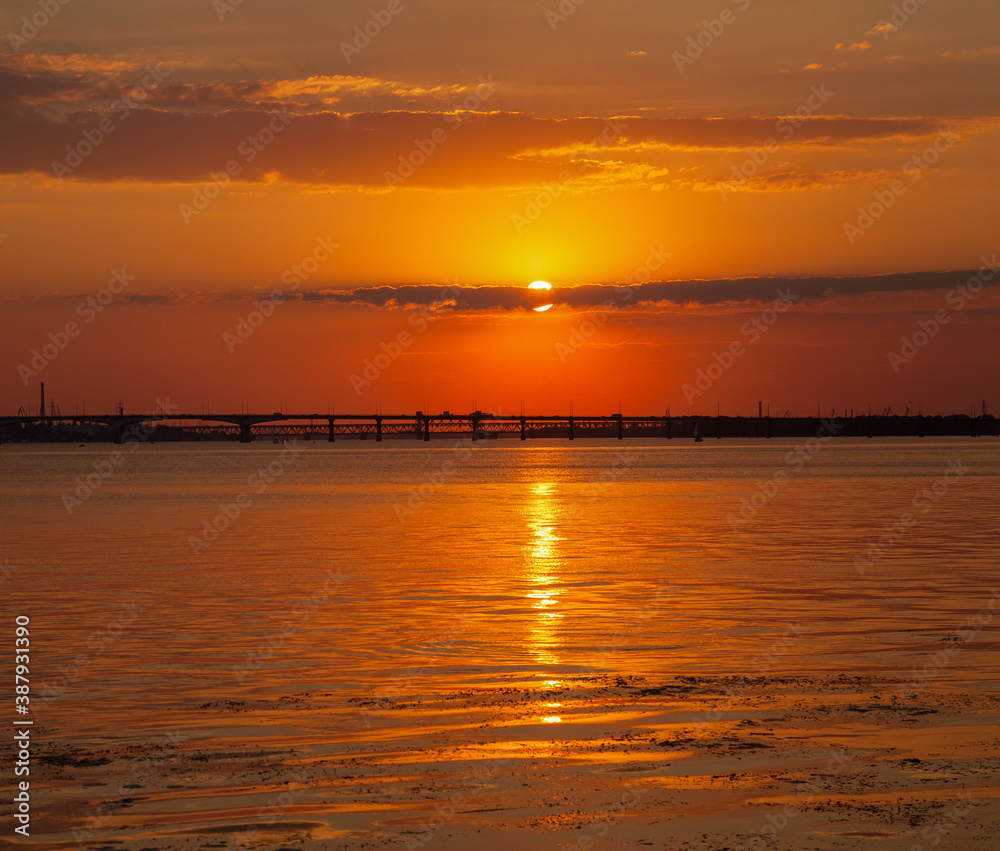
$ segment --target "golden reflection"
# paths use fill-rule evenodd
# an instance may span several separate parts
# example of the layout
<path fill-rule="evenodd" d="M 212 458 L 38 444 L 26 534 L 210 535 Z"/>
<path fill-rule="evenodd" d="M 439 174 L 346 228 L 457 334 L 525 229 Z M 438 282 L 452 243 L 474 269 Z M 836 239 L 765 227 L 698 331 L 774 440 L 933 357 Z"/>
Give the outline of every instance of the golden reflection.
<path fill-rule="evenodd" d="M 561 723 L 562 719 L 558 716 L 545 716 L 541 719 L 543 723 Z"/>
<path fill-rule="evenodd" d="M 529 629 L 527 640 L 529 649 L 538 664 L 555 665 L 561 662 L 556 652 L 558 623 L 564 616 L 557 609 L 563 592 L 558 586 L 562 564 L 559 547 L 562 540 L 555 531 L 558 511 L 553 498 L 554 483 L 534 483 L 531 487 L 525 511 L 531 534 L 527 544 L 525 579 L 530 587 L 525 596 L 537 614 Z"/>

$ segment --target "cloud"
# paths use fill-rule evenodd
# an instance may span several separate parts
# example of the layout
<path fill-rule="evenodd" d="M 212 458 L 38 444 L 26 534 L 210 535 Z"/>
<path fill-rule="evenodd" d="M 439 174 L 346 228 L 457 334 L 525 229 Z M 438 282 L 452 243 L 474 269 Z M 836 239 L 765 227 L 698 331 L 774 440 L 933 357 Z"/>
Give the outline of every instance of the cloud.
<path fill-rule="evenodd" d="M 551 300 L 556 305 L 573 310 L 591 310 L 612 301 L 618 309 L 701 307 L 771 303 L 781 290 L 806 301 L 824 301 L 839 297 L 946 291 L 966 284 L 978 271 L 962 271 L 902 273 L 865 276 L 788 277 L 784 276 L 647 282 L 628 286 L 622 281 L 552 289 Z M 537 295 L 522 286 L 445 286 L 438 283 L 370 286 L 285 293 L 289 302 L 333 306 L 342 305 L 384 310 L 413 310 L 431 307 L 436 310 L 476 313 L 530 311 L 537 303 Z M 159 294 L 126 293 L 120 297 L 123 303 L 169 305 L 200 305 L 244 303 L 267 296 L 263 290 L 248 291 L 163 293 Z M 87 294 L 40 293 L 28 298 L 12 295 L 0 296 L 0 301 L 13 302 L 76 304 Z M 997 281 L 986 283 L 987 288 L 999 286 Z"/>
<path fill-rule="evenodd" d="M 73 110 L 84 108 L 99 111 L 107 108 L 109 101 L 135 87 L 151 66 L 166 72 L 169 80 L 150 91 L 143 106 L 185 113 L 197 112 L 215 114 L 234 109 L 265 110 L 284 109 L 301 113 L 328 111 L 333 106 L 344 112 L 398 109 L 428 109 L 437 111 L 460 108 L 481 83 L 477 78 L 469 84 L 425 85 L 359 75 L 315 75 L 297 79 L 206 81 L 198 78 L 204 70 L 189 63 L 129 57 L 104 57 L 82 54 L 63 56 L 36 54 L 0 54 L 0 70 L 12 78 L 50 82 L 49 106 L 63 106 L 60 114 L 64 117 Z M 20 103 L 39 103 L 20 97 Z"/>
<path fill-rule="evenodd" d="M 868 35 L 883 35 L 884 39 L 886 33 L 896 30 L 897 28 L 894 24 L 886 22 L 880 22 L 865 34 Z"/>
<path fill-rule="evenodd" d="M 767 302 L 774 299 L 777 290 L 789 289 L 792 294 L 807 300 L 826 299 L 838 296 L 856 296 L 883 293 L 917 292 L 947 290 L 964 284 L 978 272 L 968 271 L 901 273 L 882 275 L 838 277 L 766 277 L 727 279 L 703 281 L 653 282 L 637 288 L 639 303 L 647 302 L 661 304 L 697 304 L 706 305 L 747 301 Z"/>
<path fill-rule="evenodd" d="M 738 180 L 728 179 L 717 181 L 700 181 L 690 184 L 693 190 L 706 192 L 769 192 L 819 190 L 833 189 L 847 183 L 858 181 L 892 180 L 899 173 L 880 170 L 876 171 L 855 171 L 837 170 L 824 172 L 816 171 L 806 171 L 800 172 L 786 171 L 769 174 L 760 174 Z"/>
<path fill-rule="evenodd" d="M 187 112 L 221 113 L 233 109 L 268 110 L 280 109 L 302 114 L 325 112 L 334 107 L 340 112 L 422 108 L 433 111 L 458 110 L 475 91 L 476 85 L 425 86 L 364 76 L 324 75 L 298 79 L 286 79 L 271 81 L 244 81 L 233 83 L 182 82 L 166 85 L 154 92 L 148 102 L 150 107 Z"/>
<path fill-rule="evenodd" d="M 492 109 L 491 99 L 501 84 L 484 77 L 476 86 L 427 86 L 360 76 L 312 76 L 296 80 L 187 83 L 158 63 L 165 76 L 143 92 L 127 114 L 110 107 L 131 92 L 147 67 L 79 55 L 62 59 L 34 56 L 0 57 L 0 118 L 6 130 L 0 141 L 0 174 L 41 173 L 82 181 L 127 181 L 201 183 L 236 160 L 240 181 L 261 182 L 278 179 L 298 184 L 386 188 L 391 185 L 444 188 L 482 187 L 527 188 L 558 179 L 568 168 L 578 188 L 661 185 L 669 174 L 664 157 L 676 153 L 750 149 L 774 140 L 780 117 L 702 118 L 641 116 L 550 118 Z M 933 138 L 941 122 L 932 117 L 898 118 L 815 116 L 802 121 L 786 147 L 845 146 L 864 147 L 875 141 Z M 350 111 L 343 104 L 368 100 L 424 101 L 432 107 Z M 265 134 L 277 111 L 293 118 L 267 147 L 251 152 L 247 144 Z M 81 148 L 90 151 L 69 176 L 56 164 L 70 164 Z"/>
<path fill-rule="evenodd" d="M 860 296 L 881 293 L 919 292 L 947 290 L 964 284 L 977 273 L 973 271 L 903 273 L 869 276 L 835 277 L 769 277 L 651 282 L 627 287 L 611 284 L 596 284 L 554 289 L 551 296 L 552 303 L 573 309 L 595 309 L 611 299 L 618 307 L 655 306 L 718 305 L 750 302 L 767 303 L 775 300 L 778 290 L 788 290 L 803 300 L 823 300 L 839 296 Z M 530 310 L 535 304 L 524 287 L 453 287 L 446 289 L 432 285 L 362 287 L 346 290 L 313 291 L 301 294 L 304 301 L 325 304 L 350 304 L 378 308 L 414 308 L 421 305 L 439 304 L 455 310 L 471 311 L 492 310 Z"/>
<path fill-rule="evenodd" d="M 147 60 L 134 57 L 112 56 L 105 56 L 90 54 L 69 54 L 65 55 L 19 53 L 0 55 L 0 66 L 28 73 L 44 73 L 96 75 L 122 75 L 142 66 Z"/>
<path fill-rule="evenodd" d="M 455 115 L 411 112 L 306 115 L 293 118 L 269 146 L 251 155 L 249 143 L 270 135 L 271 113 L 234 109 L 218 115 L 182 115 L 155 109 L 135 109 L 113 129 L 72 174 L 74 180 L 202 183 L 234 159 L 239 165 L 239 180 L 254 182 L 271 180 L 276 173 L 286 181 L 305 184 L 385 187 L 392 181 L 413 186 L 453 188 L 471 186 L 529 187 L 557 179 L 566 168 L 580 184 L 633 185 L 659 179 L 667 173 L 660 163 L 647 161 L 658 150 L 719 150 L 758 147 L 773 137 L 776 120 L 625 119 L 627 142 L 598 143 L 609 122 L 586 118 L 556 121 L 503 113 Z M 85 133 L 93 135 L 101 116 L 87 112 L 68 122 L 55 122 L 38 113 L 18 112 L 7 116 L 9 133 L 0 140 L 0 173 L 53 173 L 53 163 L 70 162 L 70 150 L 78 150 Z M 806 120 L 796 133 L 796 144 L 840 145 L 888 139 L 933 137 L 940 123 L 932 119 L 843 119 Z"/>

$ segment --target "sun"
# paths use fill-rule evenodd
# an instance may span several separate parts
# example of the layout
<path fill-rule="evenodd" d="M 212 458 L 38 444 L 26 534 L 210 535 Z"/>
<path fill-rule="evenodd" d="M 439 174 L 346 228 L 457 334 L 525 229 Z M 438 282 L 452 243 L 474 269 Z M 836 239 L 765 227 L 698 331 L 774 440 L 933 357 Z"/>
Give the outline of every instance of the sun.
<path fill-rule="evenodd" d="M 546 292 L 552 289 L 551 284 L 544 281 L 535 281 L 528 286 L 529 289 L 534 290 L 544 291 Z M 542 305 L 532 308 L 537 312 L 544 312 L 550 309 L 554 305 L 550 303 Z"/>

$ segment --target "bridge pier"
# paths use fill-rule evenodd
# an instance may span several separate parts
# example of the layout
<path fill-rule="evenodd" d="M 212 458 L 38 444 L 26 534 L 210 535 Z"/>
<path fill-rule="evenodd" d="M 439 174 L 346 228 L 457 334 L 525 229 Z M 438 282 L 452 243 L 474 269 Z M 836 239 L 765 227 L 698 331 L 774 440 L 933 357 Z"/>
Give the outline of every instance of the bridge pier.
<path fill-rule="evenodd" d="M 424 433 L 423 438 L 424 442 L 430 442 L 430 427 L 429 429 L 430 417 L 428 416 L 424 418 Z"/>
<path fill-rule="evenodd" d="M 376 421 L 376 442 L 382 442 L 382 418 L 377 416 Z"/>
<path fill-rule="evenodd" d="M 328 418 L 328 442 L 335 442 L 335 418 Z"/>
<path fill-rule="evenodd" d="M 616 416 L 617 422 L 617 438 L 619 441 L 623 440 L 623 418 L 621 414 Z"/>
<path fill-rule="evenodd" d="M 122 444 L 122 428 L 121 423 L 116 421 L 114 424 L 114 444 Z"/>
<path fill-rule="evenodd" d="M 666 436 L 667 440 L 672 440 L 672 419 L 669 415 L 666 420 Z"/>
<path fill-rule="evenodd" d="M 522 416 L 520 419 L 520 440 L 525 442 L 526 438 L 526 418 Z"/>
<path fill-rule="evenodd" d="M 571 417 L 568 422 L 569 426 L 569 440 L 574 440 L 574 419 Z"/>
<path fill-rule="evenodd" d="M 240 432 L 239 441 L 241 444 L 246 443 L 250 443 L 252 440 L 250 423 L 248 421 L 240 423 Z"/>
<path fill-rule="evenodd" d="M 478 435 L 477 433 L 479 425 L 479 421 L 477 417 L 473 416 L 471 419 L 472 433 L 472 441 L 478 441 Z"/>

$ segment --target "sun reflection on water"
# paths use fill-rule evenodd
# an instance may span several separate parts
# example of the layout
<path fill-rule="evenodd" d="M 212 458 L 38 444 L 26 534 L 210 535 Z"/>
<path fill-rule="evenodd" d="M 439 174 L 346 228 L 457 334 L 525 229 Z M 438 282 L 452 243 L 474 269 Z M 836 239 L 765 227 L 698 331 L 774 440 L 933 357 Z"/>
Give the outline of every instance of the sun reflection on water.
<path fill-rule="evenodd" d="M 555 531 L 558 509 L 553 499 L 554 483 L 536 483 L 531 486 L 525 512 L 531 534 L 527 542 L 525 577 L 529 586 L 526 596 L 536 614 L 527 637 L 528 647 L 537 664 L 556 665 L 561 661 L 556 651 L 557 641 L 557 628 L 564 615 L 558 609 L 562 593 L 560 568 L 564 565 L 560 556 L 559 544 L 562 540 Z"/>

